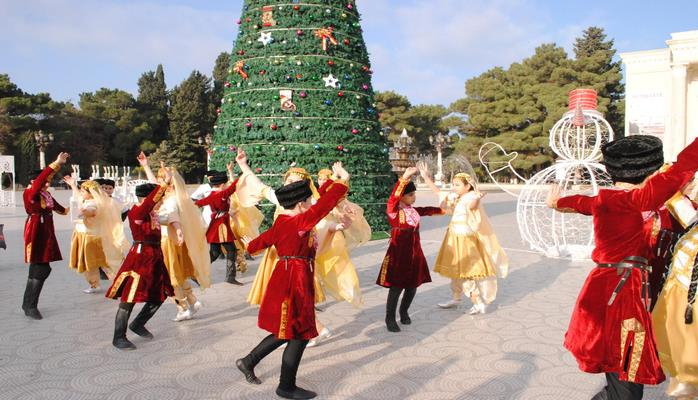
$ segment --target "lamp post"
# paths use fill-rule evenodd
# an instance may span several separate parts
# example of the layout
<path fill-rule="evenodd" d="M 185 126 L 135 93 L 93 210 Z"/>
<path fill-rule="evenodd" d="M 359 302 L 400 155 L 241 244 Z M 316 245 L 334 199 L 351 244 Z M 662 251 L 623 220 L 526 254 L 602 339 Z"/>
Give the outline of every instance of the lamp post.
<path fill-rule="evenodd" d="M 393 156 L 390 161 L 393 167 L 393 171 L 399 175 L 403 173 L 406 168 L 414 166 L 415 162 L 413 154 L 414 150 L 412 145 L 413 141 L 411 137 L 408 136 L 406 129 L 403 129 L 402 133 L 395 139 L 393 149 L 394 151 Z"/>
<path fill-rule="evenodd" d="M 35 132 L 34 133 L 34 139 L 36 143 L 37 147 L 39 151 L 39 164 L 41 169 L 44 169 L 46 167 L 45 156 L 45 152 L 49 144 L 53 142 L 54 138 L 52 133 L 47 134 L 40 130 Z"/>
<path fill-rule="evenodd" d="M 442 151 L 447 147 L 450 142 L 450 137 L 447 135 L 443 135 L 440 131 L 436 135 L 429 136 L 429 141 L 431 145 L 435 147 L 437 151 L 437 172 L 435 175 L 435 183 L 440 186 L 444 185 L 443 184 L 443 166 Z"/>
<path fill-rule="evenodd" d="M 200 146 L 204 147 L 204 148 L 206 152 L 206 166 L 207 172 L 210 168 L 211 147 L 212 141 L 212 136 L 209 132 L 203 137 L 199 136 L 197 140 Z"/>

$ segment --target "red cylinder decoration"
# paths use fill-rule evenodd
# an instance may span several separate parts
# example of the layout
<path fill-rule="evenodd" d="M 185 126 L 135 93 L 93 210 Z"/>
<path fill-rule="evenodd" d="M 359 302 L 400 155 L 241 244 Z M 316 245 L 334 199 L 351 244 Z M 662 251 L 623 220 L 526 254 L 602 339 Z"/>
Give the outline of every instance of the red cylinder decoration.
<path fill-rule="evenodd" d="M 580 103 L 582 110 L 597 110 L 597 92 L 593 89 L 574 89 L 569 94 L 569 101 L 568 110 L 573 111 L 575 110 L 577 103 Z"/>

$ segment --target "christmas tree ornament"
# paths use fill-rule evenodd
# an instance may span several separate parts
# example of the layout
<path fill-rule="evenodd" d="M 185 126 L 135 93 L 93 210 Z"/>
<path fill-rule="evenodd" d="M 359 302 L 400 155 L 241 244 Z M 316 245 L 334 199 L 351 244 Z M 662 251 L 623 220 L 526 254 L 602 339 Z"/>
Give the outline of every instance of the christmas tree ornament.
<path fill-rule="evenodd" d="M 292 111 L 290 112 L 296 111 L 297 107 L 292 101 L 293 94 L 293 90 L 285 89 L 279 91 L 279 99 L 281 104 L 280 107 L 282 111 Z"/>
<path fill-rule="evenodd" d="M 355 135 L 357 135 L 359 132 L 359 130 L 355 128 L 351 130 L 351 133 Z"/>
<path fill-rule="evenodd" d="M 321 146 L 319 144 L 315 144 L 314 147 L 315 150 L 320 150 Z"/>
<path fill-rule="evenodd" d="M 259 37 L 258 40 L 261 43 L 265 46 L 273 42 L 272 33 L 273 32 L 261 32 Z"/>
<path fill-rule="evenodd" d="M 222 111 L 221 108 L 217 108 L 216 111 L 217 114 L 220 115 Z"/>
<path fill-rule="evenodd" d="M 226 88 L 230 88 L 231 87 L 231 83 L 229 82 L 225 82 L 224 85 Z"/>
<path fill-rule="evenodd" d="M 325 87 L 328 87 L 337 88 L 338 83 L 339 81 L 334 75 L 330 74 L 328 76 L 323 78 L 324 84 L 325 82 Z"/>
<path fill-rule="evenodd" d="M 350 40 L 345 38 L 344 40 L 343 38 L 343 44 L 348 46 L 349 44 L 350 46 Z"/>
<path fill-rule="evenodd" d="M 275 131 L 278 129 L 278 125 L 277 125 L 273 123 L 270 126 L 271 129 Z"/>
<path fill-rule="evenodd" d="M 245 125 L 247 129 L 251 129 L 253 125 L 251 122 L 247 122 Z"/>
<path fill-rule="evenodd" d="M 332 26 L 327 28 L 322 28 L 315 31 L 314 30 L 314 34 L 317 38 L 321 39 L 321 43 L 323 51 L 327 51 L 328 43 L 330 43 L 335 46 L 339 45 L 337 41 L 333 34 L 333 30 Z"/>
<path fill-rule="evenodd" d="M 248 79 L 248 75 L 244 68 L 246 64 L 242 61 L 238 61 L 234 66 L 233 71 L 236 73 L 240 74 L 243 80 L 244 80 Z"/>
<path fill-rule="evenodd" d="M 306 98 L 307 96 L 307 92 L 303 91 L 302 90 L 299 94 L 300 97 L 302 98 Z"/>
<path fill-rule="evenodd" d="M 338 145 L 337 148 L 338 151 L 342 151 L 344 150 L 344 146 L 342 145 Z"/>
<path fill-rule="evenodd" d="M 260 167 L 256 167 L 258 168 L 255 168 L 255 173 L 259 174 L 260 173 L 264 170 Z"/>
<path fill-rule="evenodd" d="M 333 104 L 333 102 L 331 100 L 327 99 L 325 101 L 324 99 L 324 104 L 329 106 Z"/>
<path fill-rule="evenodd" d="M 337 93 L 338 97 L 342 97 L 344 96 L 344 92 L 340 91 Z"/>
<path fill-rule="evenodd" d="M 299 30 L 296 30 L 296 35 L 298 36 L 302 36 L 304 33 L 305 32 L 301 29 L 297 29 Z"/>
<path fill-rule="evenodd" d="M 244 50 L 239 50 L 238 52 L 238 56 L 239 55 L 241 56 L 245 54 Z"/>
<path fill-rule="evenodd" d="M 262 25 L 265 27 L 269 27 L 274 26 L 276 25 L 276 21 L 274 20 L 273 13 L 273 7 L 271 6 L 266 6 L 262 7 Z"/>
<path fill-rule="evenodd" d="M 328 60 L 327 63 L 328 66 L 333 67 L 335 64 L 336 63 L 332 60 Z"/>

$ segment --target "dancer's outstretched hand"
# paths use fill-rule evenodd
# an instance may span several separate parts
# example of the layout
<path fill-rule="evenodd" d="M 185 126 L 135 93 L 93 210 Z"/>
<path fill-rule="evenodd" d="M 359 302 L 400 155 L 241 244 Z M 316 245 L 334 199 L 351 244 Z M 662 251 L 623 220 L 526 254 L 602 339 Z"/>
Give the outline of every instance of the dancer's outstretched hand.
<path fill-rule="evenodd" d="M 335 162 L 332 167 L 333 174 L 339 179 L 341 180 L 348 181 L 350 177 L 349 173 L 344 169 L 342 163 L 340 162 Z"/>
<path fill-rule="evenodd" d="M 426 180 L 431 178 L 430 172 L 426 162 L 422 161 L 419 161 L 416 166 L 419 171 L 420 175 Z"/>
<path fill-rule="evenodd" d="M 137 161 L 138 160 L 140 166 L 145 167 L 146 167 L 150 164 L 148 164 L 148 159 L 144 152 L 142 150 L 137 157 Z"/>
<path fill-rule="evenodd" d="M 409 167 L 404 171 L 403 175 L 403 179 L 409 179 L 418 172 L 418 169 L 415 167 Z"/>
<path fill-rule="evenodd" d="M 60 152 L 55 162 L 60 165 L 62 165 L 66 163 L 69 157 L 69 153 L 65 152 Z"/>
<path fill-rule="evenodd" d="M 553 208 L 553 209 L 557 208 L 557 203 L 560 198 L 561 187 L 557 184 L 551 184 L 549 188 L 549 191 L 546 200 L 546 204 L 549 208 Z"/>
<path fill-rule="evenodd" d="M 237 150 L 236 162 L 239 164 L 247 164 L 247 160 L 248 161 L 246 153 L 242 147 L 238 147 Z"/>

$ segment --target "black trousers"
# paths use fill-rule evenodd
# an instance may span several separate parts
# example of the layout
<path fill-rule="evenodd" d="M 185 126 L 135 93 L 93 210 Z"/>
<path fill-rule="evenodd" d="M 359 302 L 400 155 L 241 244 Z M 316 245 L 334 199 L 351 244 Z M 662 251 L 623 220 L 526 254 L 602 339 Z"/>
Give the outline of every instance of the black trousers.
<path fill-rule="evenodd" d="M 231 242 L 227 243 L 210 243 L 210 259 L 212 263 L 224 254 L 226 262 L 226 282 L 230 283 L 236 280 L 236 268 L 235 263 L 237 255 L 237 250 L 235 244 Z"/>
<path fill-rule="evenodd" d="M 296 378 L 299 365 L 305 349 L 309 340 L 299 340 L 295 339 L 291 340 L 278 339 L 272 333 L 266 337 L 243 359 L 245 363 L 249 368 L 253 368 L 264 358 L 283 344 L 288 343 L 283 353 L 281 371 L 279 383 L 279 388 L 288 391 L 293 391 L 296 387 Z"/>
<path fill-rule="evenodd" d="M 640 400 L 643 396 L 644 386 L 641 384 L 618 380 L 618 374 L 614 373 L 606 373 L 607 385 L 604 389 L 593 397 L 592 400 Z"/>

